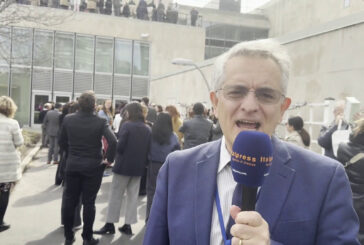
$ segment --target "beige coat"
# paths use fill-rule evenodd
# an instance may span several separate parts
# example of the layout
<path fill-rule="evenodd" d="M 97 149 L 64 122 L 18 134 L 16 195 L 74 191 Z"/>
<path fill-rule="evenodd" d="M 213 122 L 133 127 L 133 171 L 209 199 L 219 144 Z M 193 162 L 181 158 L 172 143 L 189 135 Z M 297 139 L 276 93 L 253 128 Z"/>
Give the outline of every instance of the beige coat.
<path fill-rule="evenodd" d="M 297 131 L 293 131 L 289 133 L 288 134 L 285 138 L 285 141 L 290 142 L 299 146 L 304 147 L 302 148 L 307 148 L 304 144 L 301 137 Z"/>

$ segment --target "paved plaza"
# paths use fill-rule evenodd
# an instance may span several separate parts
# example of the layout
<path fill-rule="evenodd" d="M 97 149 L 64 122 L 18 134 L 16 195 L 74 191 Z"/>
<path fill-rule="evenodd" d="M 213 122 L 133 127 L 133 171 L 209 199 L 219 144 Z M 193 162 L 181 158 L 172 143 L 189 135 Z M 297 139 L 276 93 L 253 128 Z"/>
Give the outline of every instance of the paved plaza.
<path fill-rule="evenodd" d="M 60 213 L 61 205 L 62 187 L 54 185 L 55 174 L 57 165 L 46 165 L 47 149 L 42 149 L 37 154 L 24 173 L 22 178 L 16 186 L 10 197 L 10 200 L 7 212 L 5 216 L 5 222 L 11 224 L 11 229 L 0 233 L 0 245 L 60 245 L 64 243 L 63 230 Z M 93 235 L 100 240 L 100 245 L 116 244 L 129 245 L 136 245 L 142 244 L 145 228 L 146 197 L 139 197 L 138 204 L 138 223 L 132 226 L 134 236 L 128 236 L 120 233 L 117 229 L 115 235 Z M 103 178 L 103 182 L 96 201 L 96 213 L 94 229 L 99 229 L 104 225 L 106 216 L 110 184 L 112 179 L 112 175 Z M 76 240 L 75 245 L 82 245 L 81 229 L 75 233 Z M 121 217 L 119 223 L 115 224 L 117 228 L 123 225 L 124 217 Z M 121 212 L 123 215 L 125 209 L 124 204 Z"/>

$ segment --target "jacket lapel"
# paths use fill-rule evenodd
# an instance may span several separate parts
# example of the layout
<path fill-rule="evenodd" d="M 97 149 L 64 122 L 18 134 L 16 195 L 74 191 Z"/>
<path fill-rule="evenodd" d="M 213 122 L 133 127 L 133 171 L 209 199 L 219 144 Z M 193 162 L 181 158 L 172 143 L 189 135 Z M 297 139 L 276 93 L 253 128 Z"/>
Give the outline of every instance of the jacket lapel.
<path fill-rule="evenodd" d="M 215 194 L 216 180 L 217 171 L 219 163 L 220 150 L 221 140 L 211 144 L 208 148 L 201 161 L 196 162 L 196 168 L 195 189 L 194 208 L 195 218 L 196 244 L 210 244 L 210 236 L 212 213 L 213 206 Z"/>
<path fill-rule="evenodd" d="M 284 144 L 274 137 L 272 137 L 273 149 L 273 160 L 272 165 L 270 169 L 269 175 L 264 182 L 260 191 L 259 198 L 257 204 L 257 210 L 267 222 L 269 224 L 270 232 L 274 231 L 275 226 L 288 195 L 295 174 L 295 170 L 291 168 L 286 165 L 291 158 Z"/>

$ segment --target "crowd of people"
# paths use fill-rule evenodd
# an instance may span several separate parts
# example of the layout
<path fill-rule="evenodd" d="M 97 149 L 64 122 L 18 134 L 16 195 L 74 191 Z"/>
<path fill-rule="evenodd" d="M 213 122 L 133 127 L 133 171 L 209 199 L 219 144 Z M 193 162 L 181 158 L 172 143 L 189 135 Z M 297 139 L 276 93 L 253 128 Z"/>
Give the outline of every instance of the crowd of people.
<path fill-rule="evenodd" d="M 138 101 L 120 103 L 115 110 L 110 99 L 97 106 L 94 92 L 86 91 L 74 102 L 70 102 L 65 105 L 46 103 L 39 115 L 42 125 L 42 145 L 48 148 L 47 164 L 58 164 L 55 183 L 64 186 L 61 211 L 61 221 L 64 225 L 65 245 L 74 244 L 74 228 L 82 224 L 80 210 L 83 206 L 83 245 L 99 244 L 93 234 L 106 235 L 115 233 L 115 226 L 119 221 L 122 202 L 126 203 L 125 220 L 119 231 L 127 235 L 133 235 L 132 225 L 137 222 L 137 205 L 138 195 L 147 193 L 146 221 L 147 227 L 143 244 L 230 244 L 277 244 L 297 244 L 297 239 L 304 244 L 364 244 L 364 217 L 363 207 L 364 181 L 364 118 L 362 113 L 356 113 L 353 123 L 346 122 L 343 117 L 345 105 L 342 101 L 337 101 L 333 112 L 335 118 L 330 125 L 322 127 L 318 142 L 325 150 L 325 156 L 309 151 L 311 137 L 304 128 L 304 121 L 299 115 L 288 118 L 286 125 L 287 134 L 284 141 L 275 136 L 275 130 L 292 100 L 286 96 L 290 65 L 288 57 L 282 46 L 270 39 L 240 43 L 218 58 L 214 66 L 214 90 L 209 94 L 213 107 L 210 111 L 200 101 L 193 104 L 184 119 L 175 105 L 151 105 L 147 96 Z M 231 200 L 238 195 L 238 186 L 232 176 L 230 161 L 233 143 L 238 133 L 246 130 L 263 132 L 270 137 L 274 151 L 271 169 L 259 191 L 255 211 L 245 212 L 239 207 L 231 206 Z M 0 174 L 0 232 L 11 227 L 3 221 L 8 202 L 10 188 L 21 176 L 19 168 L 20 161 L 15 148 L 24 142 L 18 124 L 13 118 L 17 107 L 9 97 L 0 96 L 0 167 L 4 170 Z M 113 168 L 105 226 L 94 230 L 93 225 L 96 213 L 95 202 L 106 168 Z M 332 135 L 336 130 L 351 128 L 352 132 L 348 142 L 339 145 L 336 153 L 332 146 Z"/>
<path fill-rule="evenodd" d="M 44 104 L 38 118 L 42 123 L 42 147 L 48 147 L 48 159 L 47 164 L 58 164 L 55 180 L 56 185 L 64 185 L 62 200 L 61 222 L 65 229 L 66 244 L 72 244 L 74 240 L 73 228 L 81 226 L 81 206 L 83 206 L 84 226 L 82 236 L 87 244 L 96 244 L 97 240 L 93 238 L 92 234 L 115 234 L 115 228 L 114 224 L 119 222 L 121 205 L 125 198 L 126 203 L 125 224 L 118 229 L 129 236 L 133 233 L 131 225 L 137 223 L 137 201 L 138 195 L 147 194 L 146 222 L 148 219 L 156 187 L 157 175 L 168 155 L 175 150 L 186 149 L 220 138 L 222 134 L 216 125 L 217 120 L 205 107 L 202 103 L 195 103 L 188 111 L 188 118 L 183 121 L 177 107 L 173 105 L 169 105 L 164 108 L 160 105 L 151 105 L 147 96 L 136 102 L 118 104 L 115 110 L 110 99 L 105 99 L 101 105 L 95 106 L 96 98 L 90 90 L 81 95 L 76 102 L 70 102 L 63 105 L 49 102 Z M 113 173 L 106 222 L 104 226 L 92 232 L 92 226 L 95 215 L 94 204 L 102 180 L 104 169 L 112 166 Z M 87 164 L 87 160 L 93 163 Z"/>
<path fill-rule="evenodd" d="M 167 8 L 165 6 L 161 1 L 156 5 L 153 0 L 148 3 L 144 0 L 140 0 L 137 5 L 133 0 L 17 0 L 17 3 L 24 4 L 64 9 L 84 12 L 97 13 L 108 15 L 121 16 L 129 18 L 131 17 L 143 20 L 148 20 L 171 23 L 177 24 L 179 19 L 179 7 L 177 3 L 169 4 Z M 199 11 L 195 8 L 190 9 L 190 26 L 196 26 L 199 15 Z M 182 18 L 186 18 L 187 16 Z"/>

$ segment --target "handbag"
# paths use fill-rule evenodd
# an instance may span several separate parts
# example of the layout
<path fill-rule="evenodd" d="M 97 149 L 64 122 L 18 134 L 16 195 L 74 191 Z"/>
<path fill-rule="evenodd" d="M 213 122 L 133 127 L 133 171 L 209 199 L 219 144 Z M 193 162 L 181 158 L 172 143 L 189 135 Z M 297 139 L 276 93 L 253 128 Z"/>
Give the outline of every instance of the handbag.
<path fill-rule="evenodd" d="M 345 163 L 344 167 L 346 168 L 351 165 L 354 164 L 360 160 L 364 158 L 364 153 L 358 153 L 347 162 Z"/>
<path fill-rule="evenodd" d="M 332 147 L 334 156 L 337 157 L 337 153 L 338 149 L 340 143 L 345 143 L 349 142 L 349 137 L 352 131 L 349 125 L 348 129 L 342 130 L 341 131 L 342 121 L 341 119 L 338 124 L 338 130 L 337 130 L 333 133 L 331 137 L 332 139 Z"/>

